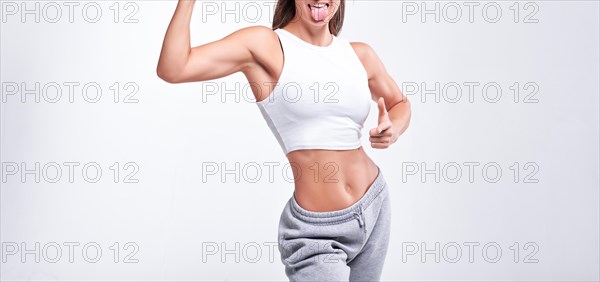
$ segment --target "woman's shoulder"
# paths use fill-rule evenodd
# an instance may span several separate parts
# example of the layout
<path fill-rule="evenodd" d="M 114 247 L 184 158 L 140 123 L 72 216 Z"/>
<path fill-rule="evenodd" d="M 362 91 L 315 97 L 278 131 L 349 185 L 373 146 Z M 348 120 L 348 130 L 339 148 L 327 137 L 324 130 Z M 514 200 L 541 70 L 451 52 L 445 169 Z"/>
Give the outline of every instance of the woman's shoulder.
<path fill-rule="evenodd" d="M 245 46 L 253 53 L 257 53 L 272 52 L 272 48 L 278 47 L 280 44 L 276 44 L 278 39 L 277 35 L 270 27 L 259 25 L 254 25 L 241 28 L 233 32 L 225 37 L 230 39 L 234 41 L 232 41 Z"/>
<path fill-rule="evenodd" d="M 252 26 L 244 27 L 235 31 L 231 35 L 235 40 L 249 48 L 254 51 L 258 51 L 262 49 L 269 49 L 269 47 L 277 42 L 278 38 L 276 34 L 270 27 L 259 25 L 254 25 Z"/>
<path fill-rule="evenodd" d="M 254 26 L 250 26 L 242 28 L 236 31 L 235 33 L 257 40 L 258 39 L 262 39 L 266 37 L 271 37 L 276 36 L 276 35 L 273 29 L 269 27 L 260 25 L 252 25 Z"/>
<path fill-rule="evenodd" d="M 374 53 L 374 51 L 372 47 L 368 44 L 364 42 L 358 41 L 351 41 L 350 44 L 360 58 L 365 58 Z"/>
<path fill-rule="evenodd" d="M 370 64 L 373 59 L 373 58 L 377 57 L 377 55 L 372 47 L 368 44 L 364 42 L 356 41 L 351 41 L 353 42 L 349 42 L 356 54 L 364 65 L 366 65 Z"/>

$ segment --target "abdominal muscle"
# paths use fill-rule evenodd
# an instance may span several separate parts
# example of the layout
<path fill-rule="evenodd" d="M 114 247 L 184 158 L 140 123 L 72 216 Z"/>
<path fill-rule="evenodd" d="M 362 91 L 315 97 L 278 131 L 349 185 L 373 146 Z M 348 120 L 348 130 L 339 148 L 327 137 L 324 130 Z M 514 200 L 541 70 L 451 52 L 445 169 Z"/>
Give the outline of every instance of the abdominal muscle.
<path fill-rule="evenodd" d="M 374 162 L 367 156 L 362 147 L 352 150 L 299 150 L 290 152 L 287 156 L 293 170 L 295 185 L 294 196 L 298 204 L 306 210 L 318 212 L 334 211 L 346 208 L 357 202 L 366 192 L 377 177 L 378 169 Z"/>

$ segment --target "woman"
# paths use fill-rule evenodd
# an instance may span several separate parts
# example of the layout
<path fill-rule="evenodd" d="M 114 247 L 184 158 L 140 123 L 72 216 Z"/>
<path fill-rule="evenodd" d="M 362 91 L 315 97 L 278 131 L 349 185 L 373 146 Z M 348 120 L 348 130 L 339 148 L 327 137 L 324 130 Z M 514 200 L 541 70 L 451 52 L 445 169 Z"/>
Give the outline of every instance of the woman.
<path fill-rule="evenodd" d="M 202 81 L 220 78 L 241 71 L 248 80 L 260 110 L 293 168 L 295 188 L 280 217 L 278 232 L 279 249 L 286 274 L 290 280 L 372 281 L 380 279 L 389 241 L 391 212 L 387 185 L 379 168 L 366 154 L 360 143 L 361 130 L 369 112 L 371 100 L 377 101 L 379 112 L 378 125 L 369 131 L 371 146 L 378 149 L 389 148 L 408 127 L 411 113 L 409 103 L 370 46 L 364 43 L 347 41 L 338 37 L 344 18 L 345 0 L 278 0 L 272 27 L 253 26 L 240 29 L 219 40 L 190 48 L 190 21 L 195 0 L 180 0 L 166 33 L 157 69 L 158 77 L 170 83 Z"/>

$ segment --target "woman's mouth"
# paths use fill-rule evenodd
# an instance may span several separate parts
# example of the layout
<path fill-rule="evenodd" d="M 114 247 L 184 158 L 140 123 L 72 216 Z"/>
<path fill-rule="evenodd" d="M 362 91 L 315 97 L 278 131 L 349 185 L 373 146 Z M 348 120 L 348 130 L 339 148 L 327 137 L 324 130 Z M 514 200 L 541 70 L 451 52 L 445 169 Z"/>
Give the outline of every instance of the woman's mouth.
<path fill-rule="evenodd" d="M 328 14 L 328 10 L 329 4 L 325 3 L 315 3 L 311 4 L 307 4 L 311 12 L 312 18 L 316 21 L 323 21 L 326 17 Z"/>

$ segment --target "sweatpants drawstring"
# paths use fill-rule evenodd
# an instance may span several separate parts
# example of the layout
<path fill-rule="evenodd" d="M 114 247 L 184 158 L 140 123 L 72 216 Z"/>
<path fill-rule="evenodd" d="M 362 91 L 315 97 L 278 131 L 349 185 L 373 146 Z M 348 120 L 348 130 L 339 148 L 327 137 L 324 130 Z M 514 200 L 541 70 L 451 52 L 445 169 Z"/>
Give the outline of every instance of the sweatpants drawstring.
<path fill-rule="evenodd" d="M 361 204 L 360 207 L 359 212 L 354 211 L 354 216 L 356 217 L 359 222 L 359 226 L 364 229 L 365 234 L 367 232 L 366 225 L 363 212 L 363 207 Z"/>

